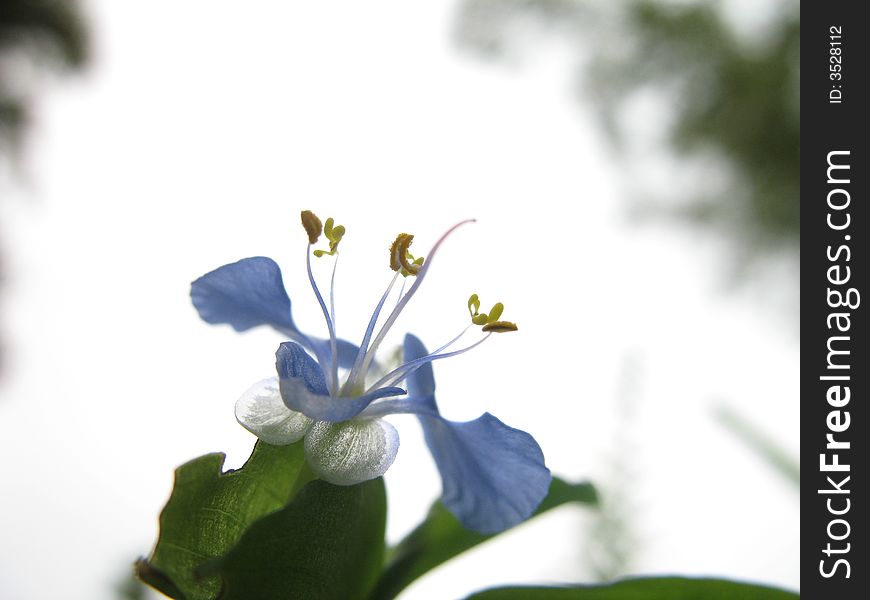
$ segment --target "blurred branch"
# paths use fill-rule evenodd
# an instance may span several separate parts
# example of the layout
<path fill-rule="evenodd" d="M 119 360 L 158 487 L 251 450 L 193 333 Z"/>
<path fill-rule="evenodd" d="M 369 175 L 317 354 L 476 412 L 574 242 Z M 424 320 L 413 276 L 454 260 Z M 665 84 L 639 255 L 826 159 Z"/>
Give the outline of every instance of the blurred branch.
<path fill-rule="evenodd" d="M 23 76 L 23 64 L 27 63 L 49 71 L 57 72 L 81 69 L 88 59 L 87 32 L 78 2 L 51 0 L 0 0 L 0 148 L 16 152 L 20 147 L 24 130 L 28 122 L 28 86 L 33 84 Z"/>
<path fill-rule="evenodd" d="M 716 2 L 675 3 L 637 0 L 612 5 L 580 0 L 464 0 L 458 14 L 456 30 L 457 43 L 489 57 L 506 57 L 534 33 L 548 37 L 557 36 L 573 44 L 581 88 L 598 110 L 602 125 L 619 147 L 621 139 L 637 137 L 637 131 L 625 130 L 624 109 L 639 93 L 655 90 L 667 100 L 671 113 L 668 117 L 668 143 L 686 175 L 698 159 L 712 158 L 730 183 L 716 190 L 705 176 L 698 177 L 702 183 L 677 180 L 665 192 L 672 200 L 692 199 L 680 214 L 696 223 L 727 228 L 735 239 L 749 238 L 753 251 L 785 247 L 796 251 L 799 234 L 799 46 L 800 28 L 798 3 L 782 2 L 775 20 L 764 32 L 763 39 L 749 42 L 723 17 Z M 670 210 L 646 200 L 656 214 L 666 214 Z"/>

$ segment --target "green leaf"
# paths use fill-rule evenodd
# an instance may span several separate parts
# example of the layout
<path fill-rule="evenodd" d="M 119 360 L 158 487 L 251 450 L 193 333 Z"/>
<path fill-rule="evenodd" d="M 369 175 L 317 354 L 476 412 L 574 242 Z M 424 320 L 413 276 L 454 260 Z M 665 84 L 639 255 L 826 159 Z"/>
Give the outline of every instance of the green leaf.
<path fill-rule="evenodd" d="M 386 515 L 386 497 L 382 477 L 353 486 L 336 486 L 317 479 L 306 485 L 286 507 L 256 522 L 218 564 L 216 568 L 224 578 L 225 586 L 220 600 L 271 600 L 281 598 L 315 598 L 319 600 L 352 600 L 364 598 L 374 583 L 383 564 Z"/>
<path fill-rule="evenodd" d="M 310 476 L 305 466 L 302 442 L 286 446 L 274 446 L 258 442 L 246 464 L 240 469 L 222 474 L 225 455 L 221 453 L 207 454 L 183 465 L 176 470 L 174 490 L 160 517 L 160 535 L 150 560 L 137 563 L 137 575 L 146 583 L 177 600 L 214 600 L 220 589 L 220 581 L 216 578 L 198 579 L 194 572 L 202 564 L 224 555 L 241 537 L 243 532 L 258 519 L 284 506 L 303 480 Z"/>
<path fill-rule="evenodd" d="M 738 600 L 793 600 L 800 598 L 798 594 L 770 587 L 718 579 L 698 579 L 674 577 L 627 579 L 616 583 L 605 585 L 566 587 L 521 587 L 489 589 L 472 595 L 466 600 Z"/>
<path fill-rule="evenodd" d="M 468 530 L 438 501 L 432 507 L 426 520 L 413 531 L 392 550 L 387 566 L 370 596 L 370 600 L 386 600 L 394 598 L 413 581 L 437 566 L 471 548 L 490 539 L 498 534 L 485 535 Z M 532 517 L 568 502 L 597 504 L 597 496 L 592 484 L 586 483 L 571 484 L 554 477 L 547 496 Z"/>
<path fill-rule="evenodd" d="M 731 407 L 724 405 L 717 408 L 716 415 L 720 422 L 729 429 L 771 466 L 790 481 L 796 489 L 800 489 L 800 467 L 798 462 L 781 447 L 765 432 Z"/>

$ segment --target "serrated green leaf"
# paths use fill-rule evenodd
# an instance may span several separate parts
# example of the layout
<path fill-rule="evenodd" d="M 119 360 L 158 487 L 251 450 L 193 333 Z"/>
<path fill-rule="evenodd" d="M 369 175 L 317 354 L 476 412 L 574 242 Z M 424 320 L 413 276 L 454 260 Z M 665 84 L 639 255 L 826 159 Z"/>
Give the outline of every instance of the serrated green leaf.
<path fill-rule="evenodd" d="M 459 554 L 492 538 L 497 534 L 485 535 L 468 530 L 438 501 L 432 507 L 426 520 L 406 537 L 391 551 L 387 566 L 370 596 L 370 600 L 389 600 L 395 597 L 412 582 L 427 572 Z M 567 502 L 577 502 L 589 504 L 597 504 L 597 495 L 593 486 L 589 483 L 570 484 L 558 478 L 553 478 L 548 494 L 531 518 Z"/>
<path fill-rule="evenodd" d="M 222 556 L 238 541 L 249 526 L 262 517 L 284 506 L 306 473 L 302 442 L 286 446 L 274 446 L 258 442 L 248 460 L 241 469 L 222 473 L 225 455 L 221 453 L 207 454 L 183 465 L 176 470 L 174 487 L 170 498 L 160 516 L 160 534 L 151 558 L 138 564 L 137 571 L 142 580 L 167 595 L 178 600 L 213 600 L 221 589 L 218 578 L 198 578 L 194 571 L 203 564 Z"/>
<path fill-rule="evenodd" d="M 336 486 L 317 479 L 306 485 L 286 507 L 258 521 L 248 529 L 239 541 L 215 567 L 226 583 L 220 600 L 272 600 L 282 598 L 309 598 L 321 600 L 353 600 L 365 598 L 383 565 L 386 498 L 382 477 L 353 486 Z"/>
<path fill-rule="evenodd" d="M 800 598 L 798 594 L 771 587 L 718 579 L 702 579 L 671 577 L 652 577 L 626 580 L 606 585 L 565 587 L 520 587 L 491 589 L 471 595 L 465 600 L 793 600 Z"/>

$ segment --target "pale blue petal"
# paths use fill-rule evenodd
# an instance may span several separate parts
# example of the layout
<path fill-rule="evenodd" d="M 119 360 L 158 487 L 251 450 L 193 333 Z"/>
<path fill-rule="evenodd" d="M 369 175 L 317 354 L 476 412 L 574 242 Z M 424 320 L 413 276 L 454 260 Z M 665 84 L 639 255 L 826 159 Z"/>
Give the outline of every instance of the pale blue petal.
<path fill-rule="evenodd" d="M 395 387 L 382 388 L 358 397 L 342 397 L 334 398 L 329 396 L 323 371 L 320 366 L 300 345 L 293 342 L 285 342 L 280 345 L 276 355 L 276 366 L 279 378 L 280 390 L 283 401 L 288 408 L 300 412 L 317 421 L 342 422 L 355 417 L 372 402 L 380 398 L 404 394 L 405 390 Z"/>
<path fill-rule="evenodd" d="M 407 377 L 406 381 L 409 395 L 417 397 L 434 395 L 435 389 L 435 384 L 432 364 L 429 362 L 420 367 Z M 404 337 L 404 362 L 409 362 L 426 356 L 428 352 L 419 338 L 409 333 Z"/>
<path fill-rule="evenodd" d="M 286 333 L 297 332 L 291 316 L 291 303 L 283 284 L 280 268 L 273 260 L 265 257 L 253 257 L 220 267 L 194 281 L 191 286 L 191 299 L 202 319 L 211 324 L 230 324 L 236 331 L 244 331 L 259 325 L 270 325 Z"/>
<path fill-rule="evenodd" d="M 532 435 L 508 426 L 488 413 L 471 422 L 457 423 L 440 417 L 434 395 L 435 383 L 430 362 L 407 377 L 409 398 L 397 401 L 387 401 L 371 408 L 383 414 L 402 412 L 416 412 L 423 427 L 425 438 L 442 478 L 443 503 L 467 528 L 482 533 L 495 533 L 522 522 L 532 514 L 548 492 L 551 476 L 545 464 L 542 451 Z M 408 333 L 404 345 L 404 358 L 406 362 L 425 356 L 428 352 L 418 338 Z"/>
<path fill-rule="evenodd" d="M 253 257 L 223 266 L 201 277 L 191 284 L 192 301 L 201 318 L 210 324 L 230 324 L 236 331 L 243 331 L 259 325 L 270 325 L 306 346 L 317 355 L 321 362 L 328 368 L 331 363 L 331 349 L 329 341 L 307 336 L 300 332 L 293 322 L 291 314 L 291 302 L 285 290 L 279 266 L 269 257 Z M 345 340 L 337 339 L 338 365 L 343 368 L 351 368 L 360 348 Z"/>
<path fill-rule="evenodd" d="M 532 436 L 525 432 L 509 427 L 490 414 L 486 413 L 471 422 L 458 423 L 425 414 L 418 415 L 424 430 L 425 438 L 442 478 L 442 502 L 468 529 L 487 534 L 499 532 L 522 522 L 532 514 L 547 494 L 551 479 L 550 471 L 545 465 L 542 451 Z"/>
<path fill-rule="evenodd" d="M 358 346 L 339 337 L 337 340 L 338 365 L 342 368 L 350 369 L 353 365 L 359 350 Z M 331 352 L 330 341 L 312 337 L 308 337 L 303 340 L 317 356 L 329 357 Z"/>

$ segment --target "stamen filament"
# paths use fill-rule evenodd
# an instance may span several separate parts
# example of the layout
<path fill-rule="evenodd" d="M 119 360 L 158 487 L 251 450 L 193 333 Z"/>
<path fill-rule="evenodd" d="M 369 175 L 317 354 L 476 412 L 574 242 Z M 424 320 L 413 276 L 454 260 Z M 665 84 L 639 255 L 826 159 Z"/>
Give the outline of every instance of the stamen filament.
<path fill-rule="evenodd" d="M 334 259 L 332 272 L 330 282 L 330 314 L 333 325 L 333 331 L 337 328 L 334 293 L 335 287 L 335 278 L 339 256 L 337 253 Z M 330 348 L 332 356 L 332 373 L 333 389 L 337 389 L 338 385 L 338 366 L 337 337 L 331 334 L 330 344 Z"/>
<path fill-rule="evenodd" d="M 466 332 L 464 331 L 459 336 L 444 346 L 429 354 L 409 362 L 399 367 L 367 389 L 365 393 L 387 386 L 395 386 L 425 364 L 434 361 L 462 354 L 476 347 L 481 344 L 493 334 L 489 333 L 473 344 L 461 349 L 441 354 L 437 353 L 445 348 L 461 337 Z"/>
<path fill-rule="evenodd" d="M 398 277 L 398 271 L 393 277 L 377 305 L 369 322 L 352 369 L 342 389 L 342 394 L 346 394 L 356 385 L 356 381 L 360 374 L 362 365 L 366 357 L 368 346 L 382 308 L 392 289 Z"/>
<path fill-rule="evenodd" d="M 437 240 L 429 254 L 427 259 L 422 266 L 416 276 L 416 280 L 408 291 L 399 301 L 382 327 L 370 348 L 367 352 L 361 369 L 361 373 L 363 377 L 368 370 L 373 359 L 377 349 L 405 306 L 414 294 L 421 284 L 433 261 L 438 249 L 445 239 L 454 231 L 461 226 L 467 223 L 474 222 L 474 219 L 469 219 L 460 222 L 450 228 Z"/>
<path fill-rule="evenodd" d="M 334 325 L 322 296 L 318 288 L 313 275 L 311 267 L 311 244 L 309 244 L 306 251 L 306 264 L 309 281 L 322 310 L 324 317 L 326 321 L 330 337 L 330 349 L 332 357 L 332 367 L 330 377 L 330 384 L 329 389 L 331 394 L 335 394 L 337 390 L 337 343 Z"/>
<path fill-rule="evenodd" d="M 411 363 L 403 363 L 388 373 L 384 375 L 375 383 L 369 389 L 378 389 L 383 386 L 386 381 L 388 381 L 407 367 Z M 444 350 L 452 345 L 462 337 L 472 325 L 468 325 L 456 336 L 446 343 L 429 353 L 429 355 L 434 355 Z"/>

